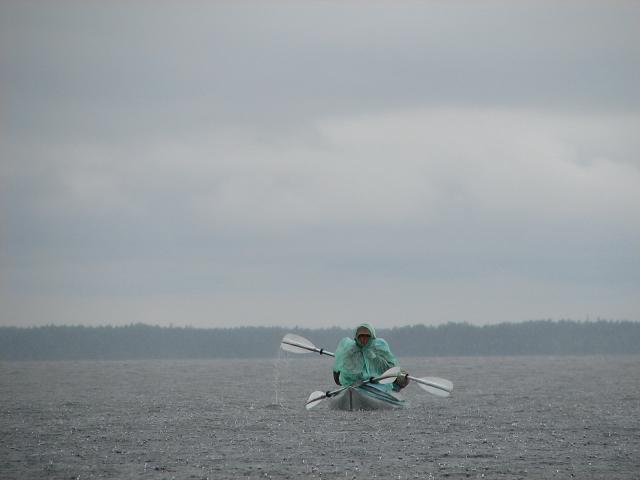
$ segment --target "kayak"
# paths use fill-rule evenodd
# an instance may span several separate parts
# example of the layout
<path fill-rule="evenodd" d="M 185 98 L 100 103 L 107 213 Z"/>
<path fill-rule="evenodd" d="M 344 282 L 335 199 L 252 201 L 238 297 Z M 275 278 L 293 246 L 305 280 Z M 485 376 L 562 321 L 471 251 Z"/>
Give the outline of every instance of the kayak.
<path fill-rule="evenodd" d="M 331 410 L 345 410 L 349 411 L 356 410 L 381 410 L 400 409 L 407 408 L 408 403 L 399 393 L 386 391 L 369 384 L 358 385 L 344 390 L 329 399 L 328 405 Z"/>
<path fill-rule="evenodd" d="M 393 382 L 401 375 L 414 382 L 422 389 L 434 395 L 441 397 L 449 397 L 453 388 L 453 383 L 446 379 L 435 377 L 429 377 L 417 378 L 409 375 L 397 366 L 389 369 L 377 377 L 350 386 L 342 387 L 332 391 L 313 391 L 305 404 L 305 409 L 310 410 L 324 400 L 329 399 L 329 408 L 336 410 L 383 410 L 408 408 L 409 404 L 396 392 L 385 391 L 387 387 L 378 388 L 375 386 L 387 385 Z M 286 351 L 296 353 L 314 352 L 332 357 L 336 354 L 317 347 L 305 338 L 292 334 L 286 334 L 281 341 L 281 348 Z"/>

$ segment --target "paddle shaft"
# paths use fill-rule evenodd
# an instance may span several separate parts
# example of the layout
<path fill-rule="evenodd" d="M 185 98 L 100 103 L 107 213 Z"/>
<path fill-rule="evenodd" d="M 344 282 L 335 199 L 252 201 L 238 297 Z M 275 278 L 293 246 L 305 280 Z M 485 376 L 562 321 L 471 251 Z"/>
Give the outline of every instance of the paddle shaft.
<path fill-rule="evenodd" d="M 373 377 L 366 380 L 362 380 L 350 385 L 344 386 L 340 388 L 330 392 L 326 392 L 327 398 L 335 395 L 340 392 L 349 388 L 356 387 L 371 383 L 377 383 L 385 379 L 392 378 L 396 378 L 397 375 L 388 374 L 384 374 L 375 378 Z"/>
<path fill-rule="evenodd" d="M 383 380 L 397 377 L 398 376 L 390 373 L 390 372 L 398 368 L 394 367 L 381 375 L 377 377 L 373 377 L 366 380 L 362 380 L 353 384 L 341 387 L 332 391 L 322 392 L 316 392 L 319 393 L 323 393 L 323 395 L 314 399 L 307 401 L 307 409 L 309 409 L 313 406 L 326 398 L 330 398 L 340 393 L 345 390 L 352 388 L 356 388 L 363 385 L 371 383 L 377 383 Z"/>

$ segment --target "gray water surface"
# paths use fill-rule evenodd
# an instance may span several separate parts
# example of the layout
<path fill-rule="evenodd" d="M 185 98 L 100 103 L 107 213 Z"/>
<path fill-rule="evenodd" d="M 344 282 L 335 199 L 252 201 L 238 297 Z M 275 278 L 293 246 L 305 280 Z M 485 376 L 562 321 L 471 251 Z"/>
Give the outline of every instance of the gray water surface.
<path fill-rule="evenodd" d="M 402 358 L 404 366 L 415 376 L 441 376 L 454 382 L 454 395 L 447 399 L 432 396 L 413 384 L 404 390 L 412 408 L 401 411 L 373 412 L 334 412 L 323 403 L 307 412 L 303 405 L 311 391 L 332 388 L 331 359 L 317 356 L 293 359 L 82 362 L 28 362 L 0 364 L 0 479 L 56 478 L 67 479 L 102 478 L 179 479 L 190 478 L 483 478 L 492 479 L 531 478 L 640 479 L 640 356 Z"/>

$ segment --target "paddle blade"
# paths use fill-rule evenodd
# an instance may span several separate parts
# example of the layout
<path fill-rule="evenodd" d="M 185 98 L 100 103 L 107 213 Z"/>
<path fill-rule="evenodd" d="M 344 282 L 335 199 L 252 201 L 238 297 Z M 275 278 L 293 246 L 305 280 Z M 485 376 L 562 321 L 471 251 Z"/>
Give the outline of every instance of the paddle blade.
<path fill-rule="evenodd" d="M 379 377 L 377 383 L 382 384 L 388 384 L 392 383 L 396 380 L 397 376 L 401 374 L 401 367 L 392 367 L 386 371 Z"/>
<path fill-rule="evenodd" d="M 421 378 L 409 377 L 409 378 L 417 383 L 424 390 L 434 395 L 442 397 L 448 397 L 451 393 L 453 389 L 453 384 L 448 380 L 436 377 L 425 377 Z"/>
<path fill-rule="evenodd" d="M 326 392 L 318 391 L 314 391 L 309 397 L 306 403 L 305 407 L 308 411 L 314 407 L 327 397 L 326 396 Z"/>
<path fill-rule="evenodd" d="M 296 353 L 307 353 L 315 351 L 316 347 L 310 341 L 303 337 L 297 335 L 291 334 L 286 334 L 281 341 L 281 348 L 286 351 Z"/>

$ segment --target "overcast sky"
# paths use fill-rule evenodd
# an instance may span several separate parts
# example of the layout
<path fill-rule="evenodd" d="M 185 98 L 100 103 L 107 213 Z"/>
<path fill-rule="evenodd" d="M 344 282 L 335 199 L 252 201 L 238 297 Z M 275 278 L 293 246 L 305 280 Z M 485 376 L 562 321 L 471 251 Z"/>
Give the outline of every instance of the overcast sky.
<path fill-rule="evenodd" d="M 0 1 L 0 325 L 84 324 L 91 325 L 141 323 L 206 327 L 251 325 L 350 326 L 365 320 L 381 327 L 466 321 L 480 324 L 548 318 L 640 320 L 640 3 L 631 1 L 316 1 Z"/>

